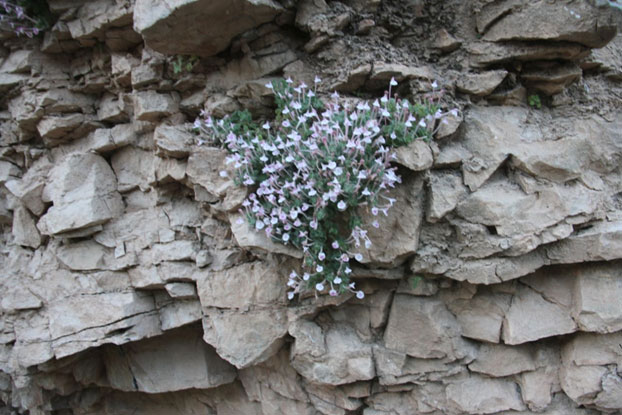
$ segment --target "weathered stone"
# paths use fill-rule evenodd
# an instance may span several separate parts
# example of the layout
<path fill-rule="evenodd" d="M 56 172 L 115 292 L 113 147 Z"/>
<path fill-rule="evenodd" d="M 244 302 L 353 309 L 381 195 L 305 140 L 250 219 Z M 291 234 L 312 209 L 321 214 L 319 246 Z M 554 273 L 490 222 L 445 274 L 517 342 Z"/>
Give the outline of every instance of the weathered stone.
<path fill-rule="evenodd" d="M 439 50 L 444 53 L 448 53 L 453 51 L 457 49 L 461 46 L 462 42 L 456 39 L 455 37 L 448 33 L 446 29 L 442 28 L 436 32 L 436 34 L 434 39 L 431 44 L 432 47 Z"/>
<path fill-rule="evenodd" d="M 65 116 L 48 116 L 43 118 L 37 125 L 37 129 L 42 138 L 49 140 L 68 141 L 73 137 L 73 133 L 86 121 L 84 114 L 72 114 Z"/>
<path fill-rule="evenodd" d="M 541 411 L 548 407 L 552 399 L 552 392 L 558 381 L 558 368 L 546 368 L 530 372 L 526 372 L 522 373 L 519 379 L 519 384 L 521 388 L 521 393 L 523 400 L 532 411 Z"/>
<path fill-rule="evenodd" d="M 468 413 L 486 414 L 509 410 L 522 410 L 526 409 L 520 397 L 516 384 L 510 381 L 499 379 L 492 379 L 476 376 L 471 376 L 468 378 L 448 385 L 446 389 L 446 395 L 449 404 L 456 410 Z"/>
<path fill-rule="evenodd" d="M 592 48 L 598 48 L 604 46 L 615 36 L 616 31 L 614 21 L 608 21 L 606 14 L 589 3 L 558 3 L 552 4 L 544 1 L 530 2 L 521 2 L 524 7 L 516 8 L 493 23 L 484 36 L 485 40 L 495 41 L 522 40 L 539 41 L 543 40 L 576 42 Z"/>
<path fill-rule="evenodd" d="M 238 245 L 243 248 L 252 248 L 270 252 L 283 254 L 298 258 L 302 258 L 303 254 L 300 250 L 294 248 L 294 247 L 275 242 L 265 235 L 264 231 L 258 231 L 250 227 L 246 220 L 244 215 L 238 213 L 230 215 L 231 230 Z"/>
<path fill-rule="evenodd" d="M 385 347 L 402 352 L 414 357 L 425 358 L 443 358 L 448 357 L 456 359 L 462 357 L 462 342 L 460 338 L 460 327 L 455 318 L 447 309 L 444 304 L 437 299 L 411 296 L 398 294 L 394 298 L 384 338 Z"/>
<path fill-rule="evenodd" d="M 154 164 L 155 158 L 151 152 L 128 146 L 117 152 L 111 157 L 111 164 L 118 181 L 117 187 L 119 192 L 126 192 L 134 189 L 137 187 L 142 191 L 148 190 L 150 184 L 155 181 Z"/>
<path fill-rule="evenodd" d="M 179 299 L 191 299 L 198 298 L 196 288 L 194 284 L 181 282 L 175 282 L 164 285 L 167 292 L 172 298 Z"/>
<path fill-rule="evenodd" d="M 251 312 L 220 310 L 216 308 L 204 309 L 203 327 L 204 331 L 204 340 L 213 346 L 221 357 L 239 369 L 245 368 L 262 362 L 274 355 L 280 349 L 284 342 L 284 338 L 287 333 L 287 320 L 286 311 L 281 309 L 257 309 Z"/>
<path fill-rule="evenodd" d="M 161 94 L 154 91 L 141 91 L 134 94 L 134 115 L 137 120 L 144 121 L 156 121 L 164 117 L 169 116 L 178 111 L 178 104 L 176 99 L 170 94 Z"/>
<path fill-rule="evenodd" d="M 366 247 L 363 240 L 360 246 L 354 246 L 363 256 L 362 263 L 370 263 L 384 265 L 396 265 L 401 263 L 409 256 L 416 252 L 418 245 L 419 234 L 423 216 L 424 199 L 423 190 L 423 181 L 420 175 L 412 177 L 403 177 L 403 183 L 390 191 L 388 197 L 395 199 L 395 205 L 388 212 L 387 216 L 381 213 L 375 216 L 367 212 L 360 212 L 363 219 L 363 228 L 368 230 L 368 236 L 372 242 L 372 246 Z M 376 219 L 378 223 L 378 228 L 372 224 Z"/>
<path fill-rule="evenodd" d="M 110 94 L 104 96 L 100 102 L 100 106 L 97 115 L 100 121 L 120 123 L 129 121 L 129 118 L 131 109 L 128 100 L 125 95 L 121 94 L 117 96 Z"/>
<path fill-rule="evenodd" d="M 16 197 L 20 199 L 23 204 L 35 215 L 41 215 L 45 210 L 45 204 L 42 199 L 42 193 L 45 186 L 48 174 L 52 167 L 52 164 L 47 157 L 42 157 L 35 162 L 21 179 L 10 180 L 5 183 L 5 187 Z"/>
<path fill-rule="evenodd" d="M 14 210 L 13 217 L 13 225 L 12 230 L 13 238 L 13 242 L 19 245 L 26 246 L 36 249 L 42 244 L 42 238 L 35 224 L 35 221 L 30 213 L 24 208 L 21 206 Z"/>
<path fill-rule="evenodd" d="M 426 212 L 426 219 L 430 222 L 435 222 L 439 220 L 448 213 L 454 210 L 460 201 L 468 195 L 468 189 L 462 183 L 462 177 L 458 174 L 452 171 L 439 171 L 435 170 L 428 173 L 427 178 L 429 188 L 428 205 Z"/>
<path fill-rule="evenodd" d="M 622 275 L 619 264 L 614 264 L 608 265 L 594 265 L 580 272 L 577 277 L 573 303 L 574 305 L 573 316 L 582 331 L 594 331 L 602 333 L 611 333 L 622 329 L 622 305 L 619 300 L 622 294 Z"/>
<path fill-rule="evenodd" d="M 479 74 L 471 74 L 463 76 L 458 80 L 456 85 L 458 90 L 462 92 L 478 96 L 486 96 L 493 92 L 504 80 L 508 73 L 506 70 L 497 70 L 495 71 L 490 71 Z"/>
<path fill-rule="evenodd" d="M 503 377 L 522 372 L 535 370 L 536 368 L 534 359 L 532 354 L 533 350 L 527 346 L 519 346 L 491 345 L 485 344 L 480 347 L 478 355 L 475 361 L 468 365 L 469 370 L 495 377 Z"/>
<path fill-rule="evenodd" d="M 292 365 L 296 371 L 311 382 L 323 384 L 336 385 L 371 379 L 375 376 L 375 371 L 371 345 L 363 343 L 350 327 L 342 325 L 323 333 L 321 329 L 311 322 L 290 328 L 290 333 L 296 340 L 291 350 Z M 312 347 L 309 342 L 318 343 Z"/>
<path fill-rule="evenodd" d="M 235 369 L 217 355 L 212 347 L 204 343 L 201 338 L 201 332 L 198 327 L 177 329 L 169 334 L 124 345 L 117 347 L 109 346 L 104 349 L 104 359 L 108 381 L 113 389 L 128 391 L 136 391 L 150 393 L 162 393 L 194 388 L 212 388 L 223 384 L 232 382 L 236 376 Z"/>
<path fill-rule="evenodd" d="M 149 47 L 162 53 L 171 55 L 180 54 L 204 56 L 211 56 L 226 49 L 232 39 L 239 34 L 272 20 L 283 8 L 277 3 L 270 0 L 259 0 L 255 1 L 241 0 L 236 0 L 232 2 L 214 2 L 206 3 L 194 0 L 185 0 L 172 5 L 164 1 L 157 1 L 137 0 L 134 10 L 134 29 L 140 33 Z M 205 35 L 198 37 L 191 35 L 200 29 Z"/>
<path fill-rule="evenodd" d="M 567 63 L 563 64 L 541 64 L 537 66 L 531 66 L 522 71 L 520 76 L 526 86 L 533 90 L 538 91 L 550 96 L 562 92 L 567 86 L 580 79 L 582 75 L 581 68 L 573 63 Z"/>
<path fill-rule="evenodd" d="M 471 66 L 481 68 L 508 62 L 515 61 L 527 62 L 541 60 L 561 60 L 576 61 L 589 55 L 589 48 L 585 46 L 575 43 L 517 42 L 511 42 L 500 44 L 481 42 L 471 42 L 464 47 L 472 56 Z"/>
<path fill-rule="evenodd" d="M 590 227 L 578 231 L 574 234 L 563 240 L 547 248 L 547 255 L 551 260 L 552 263 L 573 263 L 589 261 L 608 261 L 620 258 L 621 252 L 622 221 L 600 221 L 593 223 Z"/>
<path fill-rule="evenodd" d="M 251 306 L 258 306 L 265 307 L 285 302 L 285 278 L 281 273 L 279 268 L 263 262 L 245 263 L 226 270 L 201 274 L 197 282 L 198 293 L 203 307 L 246 309 Z"/>
<path fill-rule="evenodd" d="M 559 375 L 561 386 L 565 394 L 574 401 L 580 404 L 588 403 L 592 401 L 592 397 L 602 390 L 601 383 L 601 379 L 608 370 L 600 366 L 580 366 L 570 365 L 561 367 Z"/>
<path fill-rule="evenodd" d="M 157 149 L 157 154 L 170 157 L 182 158 L 188 156 L 192 149 L 192 145 L 195 143 L 195 138 L 191 132 L 191 125 L 186 124 L 179 126 L 170 126 L 162 125 L 156 128 L 154 132 L 154 139 Z"/>
<path fill-rule="evenodd" d="M 434 81 L 437 77 L 432 68 L 424 66 L 420 67 L 393 63 L 375 62 L 373 65 L 369 78 L 365 84 L 367 88 L 374 89 L 382 88 L 386 89 L 392 77 L 399 82 L 411 79 L 421 79 L 429 81 Z"/>
<path fill-rule="evenodd" d="M 117 83 L 122 86 L 126 87 L 131 85 L 131 81 L 132 69 L 139 64 L 139 61 L 131 55 L 129 54 L 111 53 L 111 73 Z"/>
<path fill-rule="evenodd" d="M 577 330 L 577 326 L 570 316 L 569 310 L 565 309 L 558 305 L 548 301 L 534 291 L 526 287 L 519 287 L 505 316 L 503 327 L 503 339 L 506 344 L 519 344 L 539 339 L 557 335 L 571 333 Z"/>
<path fill-rule="evenodd" d="M 117 189 L 116 179 L 112 170 L 103 158 L 94 154 L 70 154 L 50 171 L 50 181 L 44 189 L 44 200 L 51 200 L 54 204 L 40 220 L 37 226 L 44 235 L 54 235 L 64 232 L 76 230 L 104 223 L 122 213 L 123 203 Z"/>
<path fill-rule="evenodd" d="M 89 150 L 93 150 L 97 152 L 108 152 L 123 147 L 132 143 L 136 139 L 135 127 L 131 124 L 119 124 L 110 129 L 96 129 L 86 140 L 86 146 Z"/>
<path fill-rule="evenodd" d="M 417 139 L 408 145 L 399 147 L 396 151 L 397 158 L 396 162 L 414 171 L 420 171 L 425 170 L 431 167 L 433 163 L 433 156 L 429 145 L 422 140 Z"/>
<path fill-rule="evenodd" d="M 78 40 L 83 46 L 90 46 L 94 44 L 96 40 L 103 38 L 103 32 L 111 27 L 120 27 L 129 25 L 132 21 L 132 6 L 131 2 L 125 1 L 98 0 L 93 2 L 89 2 L 80 7 L 77 13 L 77 19 L 67 23 L 72 38 Z"/>

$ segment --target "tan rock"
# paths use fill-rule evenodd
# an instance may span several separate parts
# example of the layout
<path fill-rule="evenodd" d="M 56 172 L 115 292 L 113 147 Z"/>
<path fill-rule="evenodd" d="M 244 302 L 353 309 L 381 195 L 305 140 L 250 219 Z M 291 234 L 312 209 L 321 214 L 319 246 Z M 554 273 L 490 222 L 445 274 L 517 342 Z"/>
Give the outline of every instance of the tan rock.
<path fill-rule="evenodd" d="M 113 389 L 151 393 L 158 393 L 169 392 L 193 388 L 211 388 L 231 382 L 236 378 L 236 370 L 216 354 L 213 348 L 202 341 L 200 328 L 195 327 L 178 329 L 168 334 L 116 347 L 110 346 L 104 348 L 104 359 L 108 381 Z"/>
<path fill-rule="evenodd" d="M 231 230 L 238 245 L 243 248 L 247 248 L 258 249 L 264 251 L 283 254 L 298 258 L 302 258 L 303 254 L 302 251 L 295 248 L 293 246 L 275 242 L 268 238 L 265 233 L 261 231 L 257 231 L 248 224 L 244 215 L 238 213 L 230 215 L 229 220 L 231 224 Z"/>
<path fill-rule="evenodd" d="M 389 209 L 386 217 L 382 212 L 374 216 L 367 210 L 360 209 L 363 220 L 362 228 L 368 230 L 368 236 L 373 243 L 370 247 L 366 248 L 363 243 L 353 248 L 362 254 L 363 258 L 361 262 L 366 264 L 370 263 L 384 266 L 400 264 L 417 250 L 420 229 L 423 219 L 424 196 L 423 191 L 423 181 L 420 175 L 405 177 L 402 184 L 398 185 L 388 193 L 388 197 L 395 199 L 395 205 Z M 378 228 L 373 226 L 374 219 L 378 221 Z"/>
<path fill-rule="evenodd" d="M 505 316 L 503 327 L 503 339 L 506 344 L 514 345 L 557 335 L 571 333 L 577 330 L 576 324 L 570 316 L 569 310 L 547 300 L 534 291 L 526 287 L 519 287 Z"/>
<path fill-rule="evenodd" d="M 169 116 L 178 111 L 178 104 L 177 99 L 170 94 L 161 94 L 154 91 L 141 91 L 134 94 L 134 115 L 137 120 L 144 121 L 156 121 L 164 117 Z"/>
<path fill-rule="evenodd" d="M 468 74 L 459 78 L 456 85 L 458 90 L 462 92 L 478 96 L 486 96 L 493 92 L 504 80 L 508 73 L 506 70 L 497 70 L 495 71 L 490 71 L 479 74 Z"/>
<path fill-rule="evenodd" d="M 485 344 L 480 347 L 479 352 L 475 361 L 468 365 L 469 370 L 494 377 L 503 377 L 523 372 L 536 370 L 536 367 L 533 355 L 533 349 L 528 346 L 510 346 L 490 344 Z"/>
<path fill-rule="evenodd" d="M 622 293 L 622 274 L 618 266 L 612 265 L 595 265 L 579 273 L 577 277 L 574 295 L 574 305 L 573 316 L 582 331 L 594 331 L 602 333 L 611 333 L 622 329 L 622 305 L 619 300 Z"/>
<path fill-rule="evenodd" d="M 154 139 L 157 149 L 157 154 L 170 157 L 182 158 L 187 157 L 190 152 L 195 141 L 195 137 L 191 132 L 191 124 L 185 124 L 178 126 L 170 126 L 162 125 L 157 127 L 154 132 Z"/>
<path fill-rule="evenodd" d="M 429 188 L 428 201 L 426 213 L 426 219 L 430 222 L 435 222 L 441 219 L 448 213 L 454 210 L 460 201 L 466 197 L 468 193 L 468 189 L 463 185 L 461 176 L 452 171 L 448 171 L 432 170 L 427 175 L 427 179 Z"/>
<path fill-rule="evenodd" d="M 42 244 L 42 238 L 35 224 L 35 220 L 26 208 L 19 206 L 13 213 L 13 227 L 12 225 L 13 242 L 22 246 L 27 246 L 36 249 Z"/>
<path fill-rule="evenodd" d="M 213 346 L 222 358 L 240 369 L 255 365 L 266 360 L 278 352 L 284 343 L 287 332 L 287 318 L 285 309 L 257 309 L 249 312 L 222 310 L 215 308 L 204 308 L 203 326 L 204 330 L 204 340 Z"/>
<path fill-rule="evenodd" d="M 456 410 L 468 413 L 486 414 L 509 410 L 522 410 L 526 409 L 520 397 L 516 384 L 508 380 L 496 379 L 491 379 L 473 375 L 465 379 L 456 381 L 447 386 L 446 393 L 448 404 Z"/>
<path fill-rule="evenodd" d="M 50 172 L 49 181 L 43 191 L 45 200 L 51 200 L 54 204 L 40 220 L 37 226 L 43 234 L 52 235 L 84 228 L 104 223 L 121 214 L 123 207 L 120 195 L 117 191 L 116 178 L 112 170 L 103 158 L 94 154 L 70 154 Z"/>
<path fill-rule="evenodd" d="M 139 149 L 131 146 L 127 146 L 114 154 L 111 159 L 111 164 L 118 181 L 117 187 L 119 192 L 126 192 L 134 189 L 137 187 L 142 191 L 147 191 L 152 183 L 155 181 L 155 173 L 154 168 L 155 158 L 151 152 Z"/>
<path fill-rule="evenodd" d="M 394 298 L 384 337 L 385 347 L 402 352 L 414 357 L 425 358 L 463 358 L 463 343 L 460 337 L 460 327 L 457 321 L 441 301 L 433 298 L 416 297 L 407 295 L 397 294 Z"/>
<path fill-rule="evenodd" d="M 397 148 L 396 152 L 397 158 L 396 162 L 414 171 L 420 171 L 428 169 L 433 165 L 433 157 L 432 152 L 429 146 L 424 140 L 417 139 L 410 144 Z"/>
<path fill-rule="evenodd" d="M 283 8 L 277 3 L 270 0 L 249 1 L 245 0 L 236 0 L 232 2 L 215 1 L 208 4 L 194 0 L 186 0 L 179 2 L 172 6 L 164 1 L 154 1 L 138 0 L 134 9 L 134 29 L 140 33 L 149 47 L 160 52 L 172 55 L 177 54 L 208 56 L 214 55 L 224 50 L 234 37 L 263 23 L 271 21 Z M 207 31 L 203 37 L 199 38 L 191 35 L 198 30 Z"/>

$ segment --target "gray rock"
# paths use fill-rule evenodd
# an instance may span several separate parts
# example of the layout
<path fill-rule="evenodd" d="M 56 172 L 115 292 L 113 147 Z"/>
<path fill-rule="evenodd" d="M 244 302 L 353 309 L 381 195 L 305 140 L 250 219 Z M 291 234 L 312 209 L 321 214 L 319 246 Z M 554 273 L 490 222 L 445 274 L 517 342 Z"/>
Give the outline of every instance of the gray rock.
<path fill-rule="evenodd" d="M 594 331 L 602 333 L 612 333 L 622 329 L 622 305 L 619 300 L 622 293 L 622 276 L 619 265 L 614 263 L 610 265 L 601 264 L 593 265 L 588 269 L 583 270 L 577 275 L 574 296 L 573 316 L 582 331 Z"/>
<path fill-rule="evenodd" d="M 153 91 L 141 91 L 134 94 L 134 115 L 137 120 L 144 121 L 157 121 L 162 118 L 169 116 L 178 111 L 178 100 L 170 94 L 163 94 Z"/>
<path fill-rule="evenodd" d="M 375 370 L 371 345 L 363 343 L 351 328 L 347 326 L 340 326 L 323 333 L 320 328 L 309 322 L 290 329 L 290 333 L 296 340 L 290 354 L 292 365 L 296 371 L 311 382 L 323 384 L 337 385 L 372 379 L 375 375 Z M 318 343 L 319 348 L 314 346 L 309 350 L 309 342 Z"/>
<path fill-rule="evenodd" d="M 208 56 L 214 55 L 226 49 L 230 42 L 234 37 L 263 23 L 271 21 L 283 8 L 277 3 L 270 0 L 236 0 L 232 2 L 219 1 L 206 3 L 195 0 L 184 0 L 171 5 L 164 1 L 137 0 L 134 10 L 134 29 L 140 33 L 149 47 L 162 53 L 173 55 L 178 54 Z M 197 30 L 201 30 L 205 36 L 200 37 L 192 36 Z"/>
<path fill-rule="evenodd" d="M 116 347 L 108 346 L 104 348 L 104 359 L 108 381 L 113 389 L 135 392 L 158 393 L 170 392 L 193 388 L 211 388 L 231 382 L 236 378 L 236 370 L 216 354 L 213 348 L 202 341 L 200 328 L 195 327 L 178 329 L 168 334 Z"/>
<path fill-rule="evenodd" d="M 204 330 L 204 340 L 213 346 L 222 358 L 240 369 L 255 365 L 266 360 L 278 352 L 284 343 L 287 332 L 287 317 L 285 309 L 259 309 L 249 312 L 222 310 L 215 308 L 204 308 L 203 326 Z"/>
<path fill-rule="evenodd" d="M 492 24 L 485 34 L 484 39 L 497 42 L 510 40 L 555 41 L 575 42 L 593 48 L 598 48 L 606 45 L 616 34 L 615 24 L 609 19 L 605 12 L 589 3 L 579 3 L 575 4 L 563 3 L 552 4 L 543 1 L 531 2 L 522 2 L 523 7 L 518 7 L 496 21 Z"/>
<path fill-rule="evenodd" d="M 120 215 L 123 209 L 123 204 L 121 197 L 117 191 L 116 178 L 112 170 L 103 158 L 94 154 L 70 154 L 50 171 L 49 181 L 44 190 L 44 200 L 49 200 L 54 203 L 40 220 L 37 226 L 42 234 L 49 235 L 55 235 L 63 232 L 72 231 L 104 223 L 113 218 Z"/>
<path fill-rule="evenodd" d="M 42 239 L 40 234 L 35 224 L 35 221 L 30 212 L 21 206 L 14 210 L 12 231 L 13 237 L 13 242 L 19 245 L 29 247 L 35 249 L 41 245 Z"/>
<path fill-rule="evenodd" d="M 510 346 L 490 344 L 484 344 L 480 347 L 478 355 L 475 361 L 468 365 L 469 370 L 494 377 L 503 377 L 518 373 L 536 370 L 536 363 L 533 357 L 533 350 L 528 346 Z"/>
<path fill-rule="evenodd" d="M 362 263 L 386 266 L 391 265 L 395 266 L 401 263 L 409 256 L 416 252 L 418 246 L 419 234 L 423 218 L 424 199 L 423 188 L 423 181 L 420 175 L 403 178 L 403 183 L 397 186 L 388 193 L 388 197 L 395 199 L 395 205 L 388 210 L 387 216 L 381 213 L 374 217 L 368 209 L 360 209 L 360 213 L 363 220 L 362 228 L 368 230 L 368 236 L 373 244 L 367 249 L 363 243 L 352 248 L 363 255 Z M 373 226 L 374 219 L 378 221 L 378 228 Z"/>
<path fill-rule="evenodd" d="M 154 168 L 155 158 L 151 152 L 139 149 L 131 146 L 127 146 L 114 154 L 111 159 L 111 164 L 118 181 L 117 187 L 119 192 L 128 192 L 138 187 L 142 191 L 147 191 L 151 183 L 155 182 L 155 173 Z"/>
<path fill-rule="evenodd" d="M 460 201 L 466 197 L 468 193 L 468 189 L 463 185 L 461 175 L 451 171 L 444 171 L 434 170 L 427 173 L 427 179 L 429 188 L 428 199 L 428 203 L 426 213 L 426 219 L 430 222 L 435 222 L 441 219 L 448 213 L 454 210 Z"/>
<path fill-rule="evenodd" d="M 429 145 L 424 140 L 417 139 L 406 146 L 402 146 L 396 149 L 397 162 L 413 171 L 420 171 L 428 169 L 433 165 L 433 156 Z"/>
<path fill-rule="evenodd" d="M 179 158 L 187 157 L 191 151 L 196 138 L 191 132 L 191 124 L 186 124 L 178 126 L 170 126 L 162 125 L 157 127 L 154 132 L 154 139 L 158 155 Z"/>
<path fill-rule="evenodd" d="M 167 292 L 172 298 L 179 299 L 193 299 L 198 298 L 197 293 L 196 287 L 193 283 L 177 282 L 171 282 L 173 283 L 168 283 L 164 286 Z"/>
<path fill-rule="evenodd" d="M 460 339 L 460 327 L 458 323 L 442 302 L 436 299 L 397 294 L 394 298 L 384 337 L 385 347 L 419 358 L 463 358 L 463 343 Z"/>
<path fill-rule="evenodd" d="M 503 326 L 503 339 L 506 344 L 514 345 L 562 334 L 572 333 L 577 330 L 577 325 L 570 316 L 570 312 L 557 304 L 550 302 L 534 291 L 526 287 L 519 287 L 506 314 Z"/>
<path fill-rule="evenodd" d="M 286 245 L 272 241 L 264 232 L 258 231 L 250 227 L 246 220 L 245 216 L 239 213 L 230 214 L 229 220 L 231 224 L 231 230 L 238 245 L 243 248 L 251 248 L 269 252 L 283 254 L 298 258 L 302 258 L 303 254 L 300 250 L 296 249 L 290 245 Z"/>
<path fill-rule="evenodd" d="M 510 410 L 524 410 L 526 408 L 521 399 L 516 384 L 510 381 L 501 379 L 490 379 L 473 375 L 465 379 L 457 381 L 447 386 L 446 391 L 447 400 L 450 406 L 456 410 L 468 413 L 485 414 L 493 413 Z"/>
<path fill-rule="evenodd" d="M 508 73 L 506 70 L 498 70 L 494 71 L 490 71 L 479 74 L 468 74 L 460 77 L 456 84 L 458 90 L 465 93 L 478 96 L 486 96 L 493 92 L 504 80 Z"/>

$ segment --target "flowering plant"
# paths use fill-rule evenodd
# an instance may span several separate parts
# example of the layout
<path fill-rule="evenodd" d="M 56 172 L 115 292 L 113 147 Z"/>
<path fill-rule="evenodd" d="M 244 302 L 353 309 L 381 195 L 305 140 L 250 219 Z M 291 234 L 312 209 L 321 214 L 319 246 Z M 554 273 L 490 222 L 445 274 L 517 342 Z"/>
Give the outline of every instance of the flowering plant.
<path fill-rule="evenodd" d="M 8 31 L 12 31 L 19 35 L 25 35 L 29 37 L 33 37 L 40 33 L 42 27 L 47 25 L 46 19 L 49 11 L 45 2 L 37 1 L 32 1 L 28 2 L 24 1 L 4 0 L 0 0 L 0 30 Z M 38 20 L 28 15 L 27 9 L 33 9 L 35 14 L 39 16 Z"/>
<path fill-rule="evenodd" d="M 368 212 L 375 216 L 386 213 L 396 201 L 387 196 L 387 191 L 401 181 L 391 163 L 395 156 L 391 148 L 409 143 L 418 138 L 431 138 L 435 121 L 443 116 L 438 103 L 431 100 L 417 104 L 391 97 L 391 88 L 398 84 L 393 78 L 383 97 L 372 102 L 362 101 L 354 106 L 342 101 L 336 92 L 325 103 L 316 96 L 319 81 L 317 77 L 312 88 L 303 83 L 295 86 L 290 79 L 273 81 L 266 86 L 274 91 L 277 108 L 275 121 L 256 125 L 247 111 L 237 112 L 221 120 L 215 120 L 208 116 L 195 122 L 195 127 L 207 135 L 207 140 L 222 146 L 230 153 L 225 162 L 237 168 L 237 183 L 254 189 L 242 204 L 250 225 L 275 241 L 301 249 L 304 253 L 302 276 L 293 270 L 288 281 L 290 299 L 307 287 L 335 296 L 348 291 L 355 292 L 358 298 L 364 298 L 364 291 L 356 291 L 354 283 L 350 281 L 352 259 L 362 261 L 361 246 L 369 248 L 372 242 L 363 228 L 360 213 Z M 378 221 L 374 220 L 372 226 L 379 227 Z"/>

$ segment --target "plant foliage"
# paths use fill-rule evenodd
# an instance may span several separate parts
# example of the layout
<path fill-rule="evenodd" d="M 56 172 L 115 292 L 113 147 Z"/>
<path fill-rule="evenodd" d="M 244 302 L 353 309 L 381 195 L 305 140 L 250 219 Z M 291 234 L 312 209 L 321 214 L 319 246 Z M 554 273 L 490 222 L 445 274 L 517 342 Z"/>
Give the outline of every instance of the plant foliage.
<path fill-rule="evenodd" d="M 402 181 L 391 162 L 395 157 L 392 148 L 408 144 L 414 140 L 431 138 L 436 120 L 443 118 L 439 103 L 429 99 L 419 104 L 391 97 L 391 88 L 398 84 L 392 79 L 389 89 L 382 98 L 350 105 L 334 93 L 329 100 L 323 101 L 316 94 L 319 81 L 317 77 L 313 88 L 301 83 L 295 87 L 291 80 L 276 80 L 266 86 L 274 91 L 277 108 L 275 121 L 259 124 L 254 122 L 249 112 L 240 111 L 218 121 L 208 115 L 194 124 L 209 141 L 226 149 L 229 154 L 226 161 L 237 169 L 236 182 L 253 190 L 243 204 L 243 210 L 250 226 L 277 242 L 296 247 L 304 252 L 302 276 L 293 270 L 288 283 L 290 299 L 305 289 L 311 288 L 334 296 L 349 291 L 363 299 L 365 293 L 356 290 L 350 279 L 352 260 L 362 261 L 361 249 L 370 249 L 372 242 L 362 224 L 361 214 L 386 215 L 395 202 L 386 192 Z M 372 226 L 379 227 L 378 220 L 373 220 Z"/>

